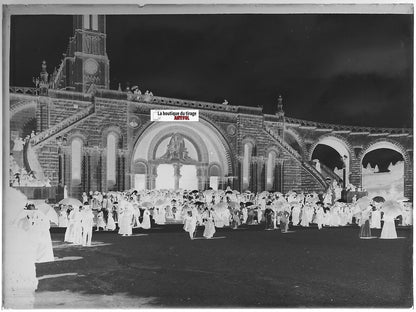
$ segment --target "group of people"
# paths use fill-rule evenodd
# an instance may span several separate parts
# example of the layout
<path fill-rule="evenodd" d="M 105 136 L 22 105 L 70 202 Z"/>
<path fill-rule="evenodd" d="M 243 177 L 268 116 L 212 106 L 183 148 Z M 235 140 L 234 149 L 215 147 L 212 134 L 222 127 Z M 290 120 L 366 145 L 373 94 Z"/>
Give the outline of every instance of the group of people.
<path fill-rule="evenodd" d="M 338 227 L 356 224 L 360 226 L 368 222 L 370 228 L 381 228 L 382 215 L 388 216 L 382 212 L 382 202 L 373 201 L 369 200 L 366 207 L 361 207 L 358 200 L 351 203 L 336 201 L 335 194 L 329 191 L 323 194 L 318 194 L 314 192 L 305 193 L 289 192 L 285 194 L 277 192 L 262 192 L 257 194 L 249 192 L 240 193 L 229 188 L 225 190 L 188 191 L 158 190 L 150 190 L 101 193 L 97 192 L 84 193 L 81 198 L 85 206 L 73 208 L 66 206 L 61 206 L 59 212 L 59 226 L 68 228 L 65 241 L 82 244 L 86 243 L 82 236 L 83 230 L 83 218 L 87 218 L 86 224 L 88 228 L 96 227 L 96 231 L 102 230 L 113 231 L 117 230 L 120 235 L 127 236 L 132 235 L 132 228 L 150 229 L 152 224 L 183 223 L 185 229 L 193 239 L 196 226 L 205 226 L 204 237 L 212 238 L 216 228 L 230 227 L 235 229 L 244 224 L 251 225 L 264 223 L 267 230 L 279 229 L 283 232 L 288 232 L 289 225 L 296 226 L 309 227 L 314 223 L 320 230 L 324 227 Z M 402 225 L 412 225 L 412 203 L 398 202 L 401 207 L 401 219 Z"/>

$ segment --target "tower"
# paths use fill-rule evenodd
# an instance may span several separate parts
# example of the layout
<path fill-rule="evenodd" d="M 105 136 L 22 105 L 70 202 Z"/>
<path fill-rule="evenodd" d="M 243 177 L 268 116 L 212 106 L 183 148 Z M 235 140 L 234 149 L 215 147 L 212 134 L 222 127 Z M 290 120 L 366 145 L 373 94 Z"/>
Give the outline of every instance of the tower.
<path fill-rule="evenodd" d="M 74 36 L 70 40 L 69 46 L 65 58 L 65 76 L 66 80 L 65 87 L 80 92 L 88 92 L 93 85 L 98 88 L 109 89 L 109 61 L 106 51 L 105 15 L 79 15 L 74 16 L 73 23 Z"/>

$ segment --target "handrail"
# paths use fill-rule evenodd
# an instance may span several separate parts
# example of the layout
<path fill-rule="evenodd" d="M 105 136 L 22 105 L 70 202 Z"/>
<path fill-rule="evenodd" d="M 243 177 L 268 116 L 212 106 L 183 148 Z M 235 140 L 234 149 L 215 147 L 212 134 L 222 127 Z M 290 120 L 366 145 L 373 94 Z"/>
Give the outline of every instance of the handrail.
<path fill-rule="evenodd" d="M 91 114 L 95 111 L 95 106 L 96 105 L 92 104 L 86 108 L 73 115 L 63 120 L 57 124 L 36 135 L 32 138 L 30 139 L 31 145 L 35 146 L 46 140 L 52 136 L 57 134 L 58 133 L 62 130 L 74 124 L 83 118 Z"/>

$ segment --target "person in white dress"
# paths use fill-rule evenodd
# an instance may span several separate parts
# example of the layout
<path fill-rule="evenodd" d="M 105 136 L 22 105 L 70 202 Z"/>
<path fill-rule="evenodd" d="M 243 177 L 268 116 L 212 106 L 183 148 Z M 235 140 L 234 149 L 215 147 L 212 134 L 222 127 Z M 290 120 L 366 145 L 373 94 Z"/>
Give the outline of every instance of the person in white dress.
<path fill-rule="evenodd" d="M 372 210 L 371 215 L 371 228 L 381 229 L 381 215 L 380 208 L 381 204 L 379 203 L 374 202 L 375 208 Z"/>
<path fill-rule="evenodd" d="M 75 216 L 75 212 L 71 205 L 70 211 L 68 217 L 68 225 L 65 232 L 64 241 L 66 242 L 73 243 L 74 241 L 74 236 Z"/>
<path fill-rule="evenodd" d="M 52 262 L 54 259 L 51 236 L 49 231 L 50 227 L 50 223 L 49 218 L 41 212 L 36 209 L 34 205 L 29 205 L 27 209 L 35 209 L 30 211 L 31 213 L 30 222 L 31 220 L 31 227 L 29 232 L 33 243 L 36 247 L 36 263 Z"/>
<path fill-rule="evenodd" d="M 66 209 L 65 205 L 61 205 L 59 212 L 58 221 L 58 227 L 66 228 L 68 225 L 68 220 L 67 207 Z"/>
<path fill-rule="evenodd" d="M 92 236 L 92 231 L 94 223 L 94 215 L 89 205 L 85 205 L 83 210 L 82 213 L 82 245 L 85 246 L 91 246 Z"/>
<path fill-rule="evenodd" d="M 397 239 L 397 234 L 395 224 L 395 217 L 391 215 L 388 214 L 384 214 L 383 217 L 384 224 L 382 229 L 380 239 Z"/>
<path fill-rule="evenodd" d="M 122 211 L 123 211 L 120 217 L 119 228 L 120 226 L 119 233 L 123 236 L 131 236 L 132 234 L 133 214 L 133 208 L 132 204 L 126 201 L 122 204 L 120 204 L 120 206 L 122 205 L 123 206 Z"/>
<path fill-rule="evenodd" d="M 97 228 L 96 231 L 98 231 L 101 229 L 99 228 L 106 229 L 106 224 L 104 218 L 104 214 L 102 210 L 100 210 L 97 215 L 96 217 L 97 219 L 97 225 L 96 223 Z"/>
<path fill-rule="evenodd" d="M 317 204 L 316 211 L 316 216 L 315 221 L 317 225 L 319 230 L 323 228 L 322 227 L 324 222 L 324 211 L 322 206 L 318 205 Z"/>
<path fill-rule="evenodd" d="M 144 229 L 149 229 L 151 228 L 150 213 L 148 209 L 145 209 L 143 213 L 143 218 L 141 223 L 140 226 L 141 227 Z"/>
<path fill-rule="evenodd" d="M 113 217 L 113 212 L 110 210 L 108 214 L 107 226 L 106 230 L 113 231 L 116 229 L 116 225 Z"/>
<path fill-rule="evenodd" d="M 207 208 L 204 213 L 204 222 L 205 228 L 203 233 L 203 237 L 210 239 L 214 236 L 215 232 L 215 227 L 213 219 L 213 210 Z"/>
<path fill-rule="evenodd" d="M 188 211 L 187 214 L 184 219 L 184 226 L 183 228 L 187 233 L 188 231 L 191 241 L 192 239 L 193 241 L 196 228 L 196 226 L 197 220 L 195 215 L 194 217 L 192 211 Z"/>
<path fill-rule="evenodd" d="M 82 206 L 79 207 L 74 209 L 74 237 L 73 244 L 78 245 L 82 245 L 83 242 L 82 237 L 82 216 L 81 209 L 82 211 Z"/>

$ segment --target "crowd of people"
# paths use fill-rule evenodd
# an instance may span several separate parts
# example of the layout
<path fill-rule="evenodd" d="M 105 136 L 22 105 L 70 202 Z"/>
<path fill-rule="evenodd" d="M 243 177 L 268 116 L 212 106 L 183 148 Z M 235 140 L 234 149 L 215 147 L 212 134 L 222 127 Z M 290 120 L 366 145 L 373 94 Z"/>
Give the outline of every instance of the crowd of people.
<path fill-rule="evenodd" d="M 360 226 L 359 238 L 371 238 L 371 228 L 382 229 L 380 238 L 391 239 L 397 238 L 396 225 L 398 218 L 402 225 L 412 225 L 413 208 L 412 203 L 404 201 L 386 200 L 380 197 L 373 198 L 363 197 L 351 203 L 344 203 L 337 200 L 336 193 L 329 190 L 322 195 L 314 192 L 302 193 L 290 192 L 283 194 L 278 192 L 242 193 L 231 189 L 198 191 L 149 190 L 100 193 L 96 192 L 83 193 L 81 201 L 67 198 L 66 204 L 59 205 L 59 215 L 55 220 L 48 210 L 41 209 L 42 204 L 29 203 L 23 194 L 10 187 L 6 193 L 6 206 L 14 209 L 6 209 L 4 217 L 7 228 L 5 240 L 7 255 L 5 262 L 5 280 L 9 284 L 5 295 L 9 307 L 23 295 L 29 308 L 33 304 L 34 292 L 37 286 L 35 263 L 54 261 L 51 236 L 49 231 L 52 219 L 59 227 L 66 228 L 64 241 L 76 245 L 91 246 L 93 231 L 117 231 L 118 235 L 131 236 L 133 228 L 150 229 L 154 224 L 181 223 L 191 239 L 195 238 L 197 226 L 204 226 L 203 237 L 207 239 L 213 238 L 217 228 L 229 227 L 234 230 L 243 225 L 263 225 L 265 230 L 277 229 L 284 233 L 288 232 L 290 226 L 311 227 L 339 227 L 356 224 Z"/>
<path fill-rule="evenodd" d="M 249 225 L 264 224 L 266 230 L 278 229 L 287 233 L 289 226 L 309 227 L 313 225 L 320 229 L 324 227 L 339 227 L 356 224 L 360 226 L 368 222 L 370 228 L 380 229 L 382 223 L 388 215 L 382 211 L 384 199 L 380 198 L 370 199 L 363 204 L 362 198 L 351 203 L 340 202 L 335 192 L 329 191 L 323 194 L 318 194 L 314 192 L 305 193 L 289 192 L 285 194 L 277 192 L 262 192 L 257 194 L 249 192 L 240 193 L 229 188 L 226 190 L 187 191 L 159 190 L 153 190 L 114 192 L 103 193 L 96 191 L 83 194 L 81 200 L 84 204 L 78 207 L 74 207 L 70 205 L 60 205 L 58 210 L 59 216 L 58 227 L 67 227 L 65 241 L 76 244 L 89 245 L 83 237 L 84 230 L 90 236 L 93 227 L 97 231 L 118 231 L 119 235 L 127 236 L 131 235 L 134 228 L 150 229 L 154 224 L 161 225 L 169 223 L 184 223 L 184 230 L 193 238 L 197 226 L 205 226 L 204 237 L 212 239 L 216 228 L 228 227 L 235 229 L 242 225 Z M 398 201 L 400 212 L 393 217 L 399 219 L 398 223 L 402 225 L 412 225 L 412 204 L 408 202 Z M 361 232 L 359 236 L 366 237 Z M 83 228 L 88 227 L 88 231 Z"/>

